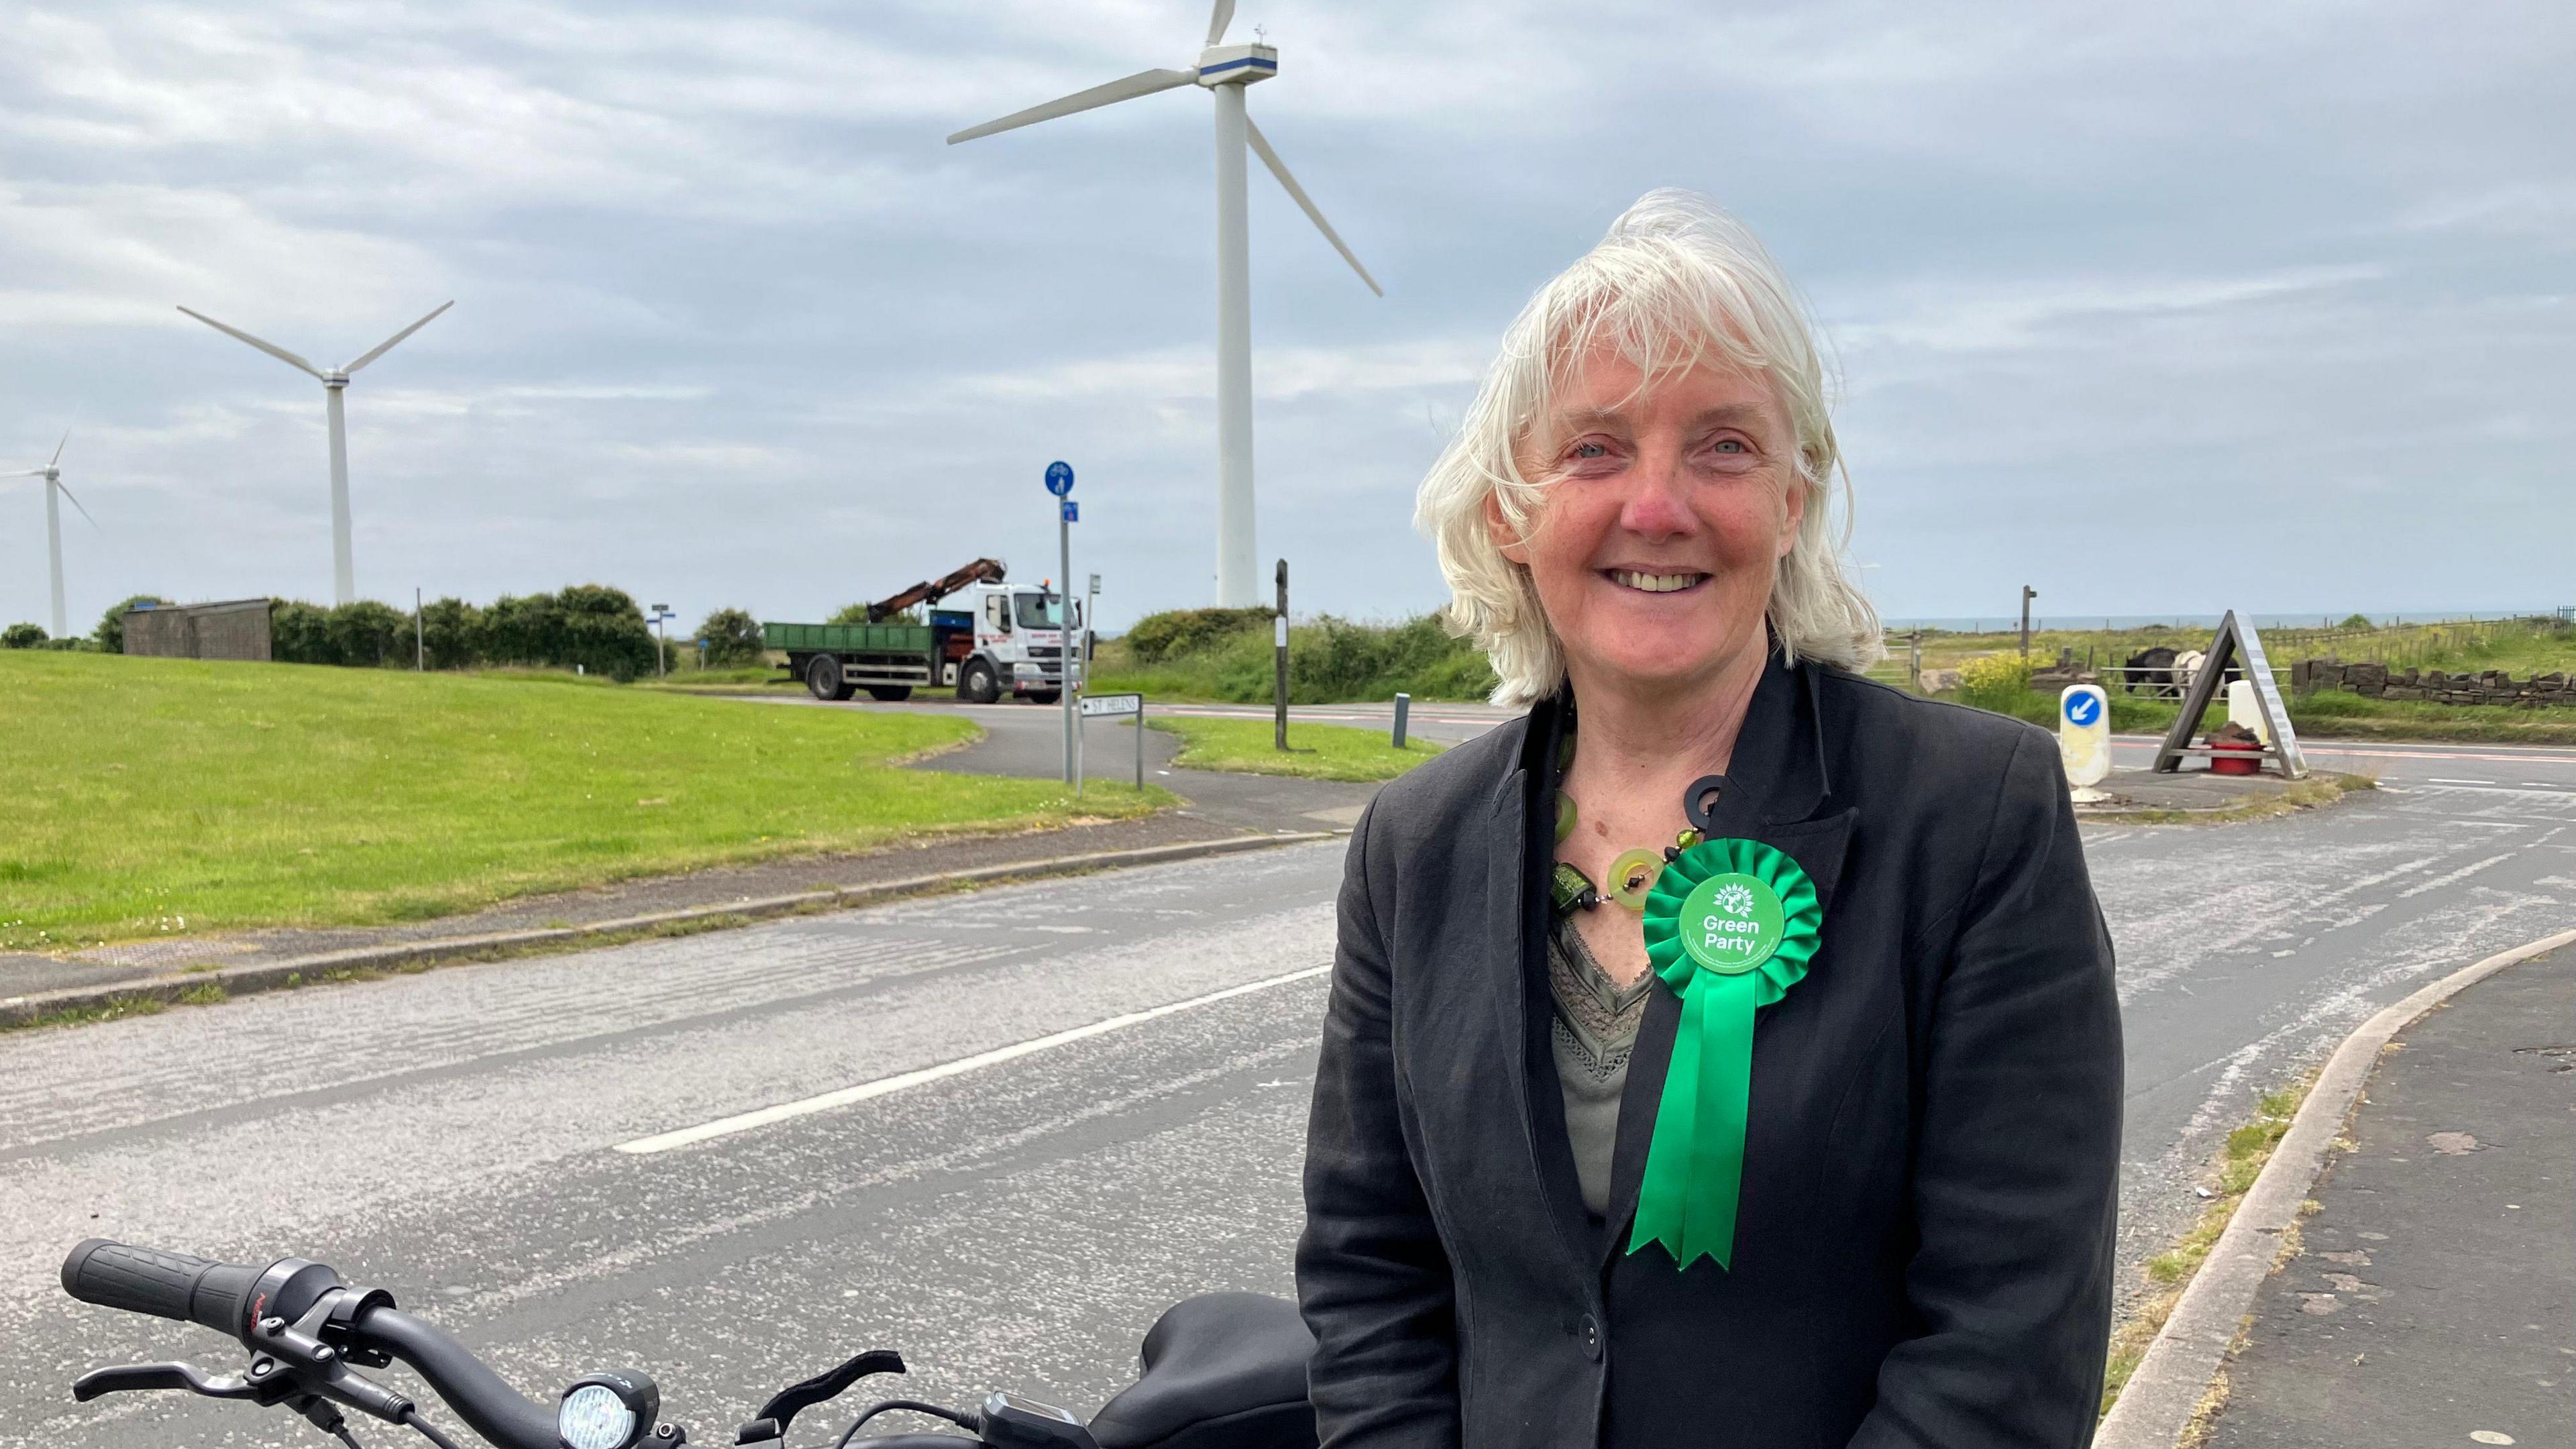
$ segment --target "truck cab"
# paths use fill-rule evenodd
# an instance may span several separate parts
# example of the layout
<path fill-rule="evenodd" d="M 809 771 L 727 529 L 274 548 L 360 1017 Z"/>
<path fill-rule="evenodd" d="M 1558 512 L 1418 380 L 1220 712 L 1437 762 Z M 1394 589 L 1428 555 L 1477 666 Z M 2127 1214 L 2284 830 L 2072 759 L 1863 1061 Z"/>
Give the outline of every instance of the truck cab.
<path fill-rule="evenodd" d="M 1058 699 L 1063 688 L 1067 601 L 1061 593 L 1036 586 L 980 582 L 948 602 L 968 606 L 963 610 L 941 609 L 934 614 L 934 625 L 949 617 L 960 618 L 970 631 L 961 646 L 952 642 L 956 665 L 952 678 L 960 698 L 988 703 L 1006 694 L 1048 704 Z M 1074 602 L 1072 624 L 1078 660 L 1089 659 L 1088 630 L 1083 628 L 1080 602 Z"/>

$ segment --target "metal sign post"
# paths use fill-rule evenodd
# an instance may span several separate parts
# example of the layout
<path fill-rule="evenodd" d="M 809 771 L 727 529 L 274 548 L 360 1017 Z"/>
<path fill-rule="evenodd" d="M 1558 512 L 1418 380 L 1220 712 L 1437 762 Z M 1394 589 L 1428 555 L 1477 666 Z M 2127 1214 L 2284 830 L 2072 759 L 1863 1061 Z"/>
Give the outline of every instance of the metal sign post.
<path fill-rule="evenodd" d="M 1400 751 L 1406 747 L 1409 708 L 1411 701 L 1409 693 L 1399 692 L 1394 695 L 1391 747 Z"/>
<path fill-rule="evenodd" d="M 1077 756 L 1076 702 L 1071 671 L 1071 600 L 1072 596 L 1069 545 L 1070 526 L 1077 518 L 1076 506 L 1069 496 L 1075 481 L 1071 466 L 1061 460 L 1051 463 L 1045 471 L 1045 487 L 1058 502 L 1060 557 L 1058 608 L 1059 620 L 1059 695 L 1063 712 L 1063 765 L 1065 781 L 1080 795 L 1080 774 Z"/>
<path fill-rule="evenodd" d="M 1085 696 L 1080 703 L 1080 714 L 1086 720 L 1093 717 L 1133 717 L 1136 734 L 1135 747 L 1135 786 L 1141 791 L 1143 780 L 1143 696 L 1139 693 Z"/>
<path fill-rule="evenodd" d="M 1277 609 L 1275 620 L 1275 748 L 1282 753 L 1290 749 L 1287 735 L 1289 688 L 1288 659 L 1288 563 L 1281 558 L 1276 567 Z"/>

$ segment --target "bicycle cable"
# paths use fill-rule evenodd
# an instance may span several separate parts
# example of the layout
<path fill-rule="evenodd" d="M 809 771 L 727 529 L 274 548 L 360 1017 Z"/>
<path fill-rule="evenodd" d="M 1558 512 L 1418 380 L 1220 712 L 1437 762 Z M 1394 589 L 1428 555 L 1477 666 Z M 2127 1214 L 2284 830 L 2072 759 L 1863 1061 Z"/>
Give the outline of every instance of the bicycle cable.
<path fill-rule="evenodd" d="M 933 1416 L 965 1429 L 972 1433 L 977 1432 L 977 1422 L 972 1416 L 941 1406 L 910 1399 L 890 1399 L 870 1406 L 854 1419 L 835 1444 L 834 1449 L 846 1449 L 859 1430 L 870 1419 L 888 1410 L 906 1410 Z"/>
<path fill-rule="evenodd" d="M 424 1419 L 416 1408 L 405 1410 L 401 1421 L 414 1429 L 432 1442 L 436 1449 L 459 1449 L 456 1444 Z"/>

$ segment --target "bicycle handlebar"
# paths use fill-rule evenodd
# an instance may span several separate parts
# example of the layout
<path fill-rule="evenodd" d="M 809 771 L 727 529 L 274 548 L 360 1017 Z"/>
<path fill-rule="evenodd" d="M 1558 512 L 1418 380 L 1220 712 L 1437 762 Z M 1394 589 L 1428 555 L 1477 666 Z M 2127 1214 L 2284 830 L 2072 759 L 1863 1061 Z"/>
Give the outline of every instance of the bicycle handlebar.
<path fill-rule="evenodd" d="M 285 1259 L 267 1269 L 233 1265 L 98 1238 L 77 1244 L 62 1264 L 61 1281 L 68 1295 L 87 1303 L 204 1325 L 256 1349 L 262 1347 L 253 1313 L 299 1314 L 321 1295 L 315 1265 Z M 389 1355 L 407 1364 L 482 1438 L 505 1449 L 557 1449 L 556 1412 L 519 1394 L 460 1343 L 435 1326 L 394 1309 L 387 1295 L 369 1294 L 346 1317 L 347 1348 Z M 256 1297 L 261 1281 L 277 1268 L 301 1268 L 285 1277 L 288 1302 L 264 1303 Z M 321 1280 L 337 1287 L 337 1275 L 319 1268 Z"/>
<path fill-rule="evenodd" d="M 239 1339 L 248 1331 L 249 1295 L 263 1270 L 92 1238 L 75 1246 L 62 1265 L 61 1282 L 68 1295 L 85 1302 L 185 1322 L 194 1322 Z"/>

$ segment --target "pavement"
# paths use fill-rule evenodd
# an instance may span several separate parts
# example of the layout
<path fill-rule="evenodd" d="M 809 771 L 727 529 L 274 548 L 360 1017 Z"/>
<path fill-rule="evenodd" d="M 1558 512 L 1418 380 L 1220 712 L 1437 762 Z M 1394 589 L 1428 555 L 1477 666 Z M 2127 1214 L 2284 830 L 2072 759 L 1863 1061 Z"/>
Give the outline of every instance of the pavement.
<path fill-rule="evenodd" d="M 2207 1441 L 2212 1449 L 2334 1449 L 2363 1444 L 2503 1444 L 2566 1446 L 2576 1437 L 2576 1123 L 2576 948 L 2512 967 L 2469 988 L 2404 1032 L 2378 1065 L 2348 1133 L 2351 1149 L 2333 1161 L 2312 1195 L 2318 1208 L 2302 1225 L 2300 1249 L 2260 1290 L 2245 1347 L 2227 1367 L 2228 1393 Z"/>

